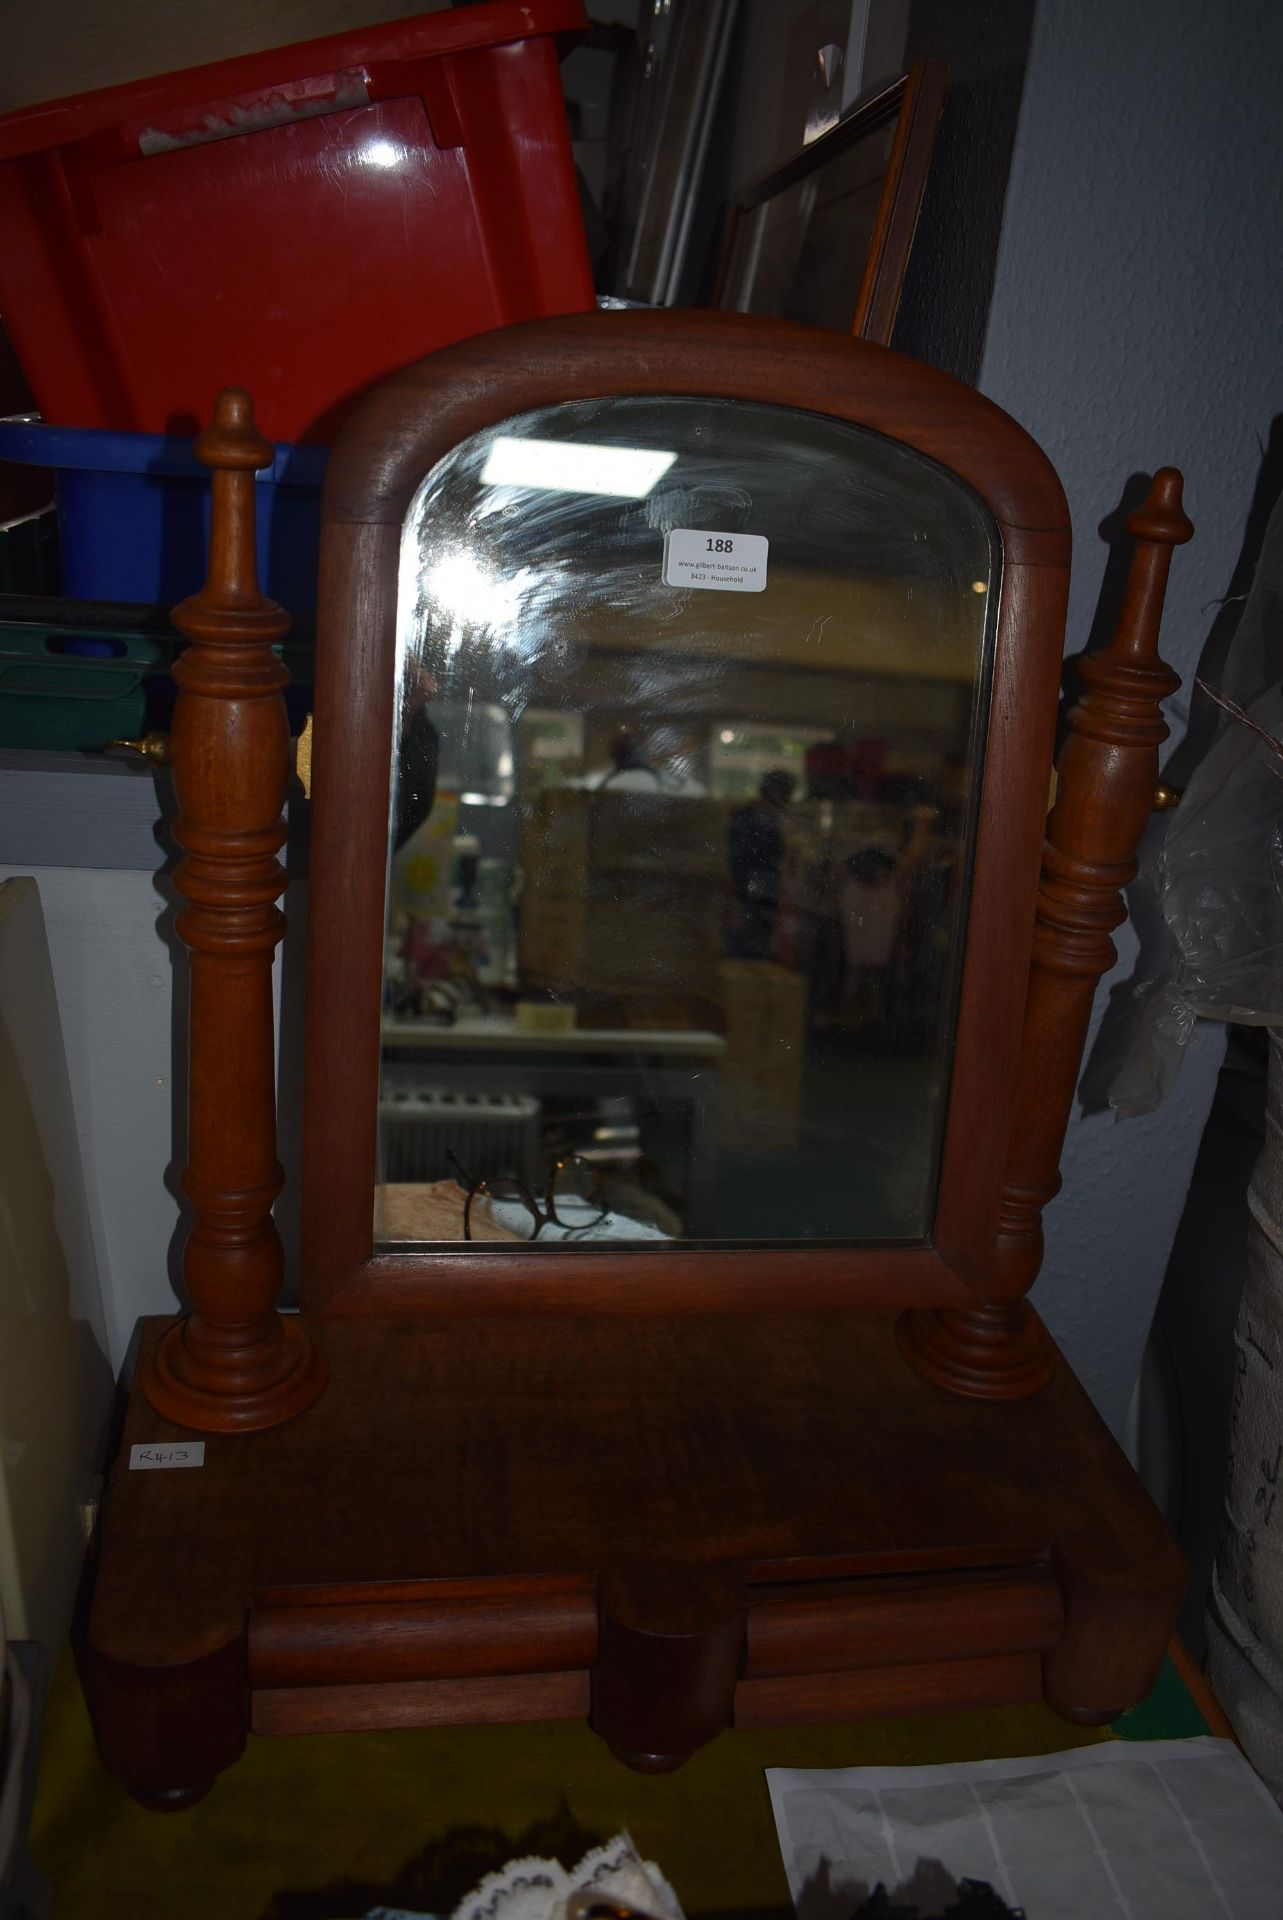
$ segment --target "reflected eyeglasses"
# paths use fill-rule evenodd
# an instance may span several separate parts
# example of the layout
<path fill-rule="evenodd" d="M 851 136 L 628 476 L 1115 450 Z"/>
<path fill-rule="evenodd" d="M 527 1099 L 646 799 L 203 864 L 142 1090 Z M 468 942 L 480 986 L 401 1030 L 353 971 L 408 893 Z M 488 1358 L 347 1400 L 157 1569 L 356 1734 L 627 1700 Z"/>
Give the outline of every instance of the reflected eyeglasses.
<path fill-rule="evenodd" d="M 547 1172 L 541 1204 L 529 1184 L 514 1174 L 473 1179 L 451 1149 L 445 1155 L 464 1194 L 464 1240 L 472 1240 L 472 1208 L 479 1197 L 490 1200 L 492 1204 L 521 1205 L 534 1223 L 528 1239 L 537 1239 L 541 1231 L 550 1224 L 567 1233 L 580 1232 L 598 1225 L 607 1218 L 610 1211 L 595 1167 L 582 1156 L 571 1154 L 553 1161 Z M 567 1216 L 574 1202 L 574 1217 Z"/>

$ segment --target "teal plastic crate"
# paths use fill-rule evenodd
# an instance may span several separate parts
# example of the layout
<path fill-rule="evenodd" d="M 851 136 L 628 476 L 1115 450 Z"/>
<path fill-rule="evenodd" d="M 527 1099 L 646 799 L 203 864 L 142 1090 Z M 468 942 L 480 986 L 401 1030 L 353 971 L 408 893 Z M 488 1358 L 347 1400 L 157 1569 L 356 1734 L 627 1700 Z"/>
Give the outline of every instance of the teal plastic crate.
<path fill-rule="evenodd" d="M 97 752 L 114 738 L 133 737 L 145 730 L 148 675 L 167 669 L 169 652 L 163 641 L 140 634 L 103 629 L 43 627 L 0 623 L 0 747 Z"/>

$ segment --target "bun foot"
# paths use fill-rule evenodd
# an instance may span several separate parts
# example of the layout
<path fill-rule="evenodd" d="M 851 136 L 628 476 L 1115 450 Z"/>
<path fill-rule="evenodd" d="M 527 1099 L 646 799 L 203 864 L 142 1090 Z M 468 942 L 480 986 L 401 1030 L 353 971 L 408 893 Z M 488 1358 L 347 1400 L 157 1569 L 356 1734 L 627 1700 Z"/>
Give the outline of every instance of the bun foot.
<path fill-rule="evenodd" d="M 747 1625 L 747 1595 L 741 1576 L 725 1568 L 665 1564 L 611 1569 L 598 1583 L 599 1647 L 592 1673 L 592 1725 L 622 1762 L 637 1771 L 656 1773 L 675 1770 L 694 1752 L 732 1724 L 735 1687 L 743 1662 Z"/>
<path fill-rule="evenodd" d="M 1074 1708 L 1057 1700 L 1048 1699 L 1047 1703 L 1062 1718 L 1073 1723 L 1090 1727 L 1109 1725 L 1128 1709 L 1122 1706 L 1107 1710 Z"/>

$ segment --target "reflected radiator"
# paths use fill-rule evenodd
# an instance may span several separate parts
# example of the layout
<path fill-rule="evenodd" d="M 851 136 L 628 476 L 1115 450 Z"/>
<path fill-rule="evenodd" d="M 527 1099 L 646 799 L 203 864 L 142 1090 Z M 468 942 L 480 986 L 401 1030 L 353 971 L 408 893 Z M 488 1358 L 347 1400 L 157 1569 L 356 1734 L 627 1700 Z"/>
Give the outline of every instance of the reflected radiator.
<path fill-rule="evenodd" d="M 445 1091 L 416 1081 L 413 1068 L 404 1077 L 385 1067 L 379 1107 L 380 1180 L 387 1183 L 420 1183 L 455 1177 L 446 1152 L 452 1153 L 474 1179 L 514 1174 L 533 1186 L 538 1183 L 541 1103 L 531 1095 Z"/>

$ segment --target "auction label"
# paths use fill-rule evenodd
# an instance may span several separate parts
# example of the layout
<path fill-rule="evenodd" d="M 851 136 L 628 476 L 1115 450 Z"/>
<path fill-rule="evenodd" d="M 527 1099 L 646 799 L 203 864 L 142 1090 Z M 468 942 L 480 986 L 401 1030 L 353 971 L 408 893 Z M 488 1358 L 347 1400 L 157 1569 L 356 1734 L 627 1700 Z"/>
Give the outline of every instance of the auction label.
<path fill-rule="evenodd" d="M 205 1441 L 181 1443 L 167 1443 L 135 1444 L 130 1448 L 129 1470 L 149 1470 L 200 1467 L 204 1465 Z"/>
<path fill-rule="evenodd" d="M 662 579 L 665 585 L 729 592 L 762 592 L 766 587 L 769 541 L 766 536 L 738 533 L 721 533 L 704 530 L 671 529 L 666 536 Z"/>

